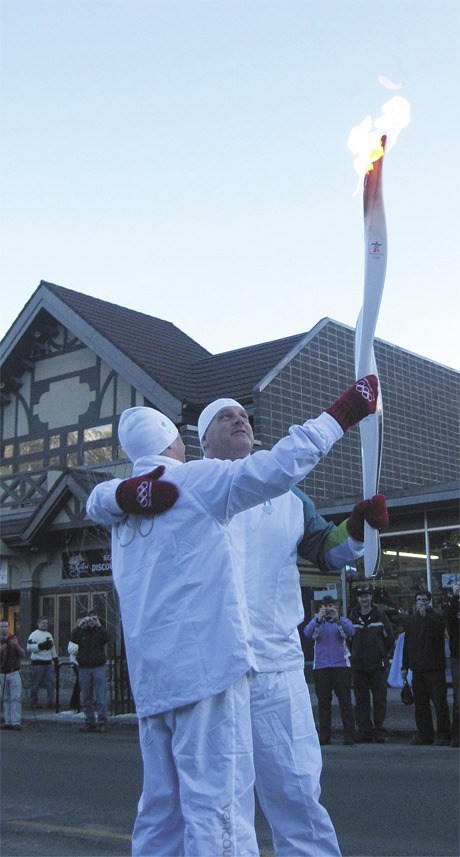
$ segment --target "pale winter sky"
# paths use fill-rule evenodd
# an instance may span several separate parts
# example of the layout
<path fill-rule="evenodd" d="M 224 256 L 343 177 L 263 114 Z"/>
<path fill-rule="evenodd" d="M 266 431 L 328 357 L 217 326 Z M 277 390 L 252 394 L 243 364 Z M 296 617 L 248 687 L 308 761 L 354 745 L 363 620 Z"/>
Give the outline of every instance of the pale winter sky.
<path fill-rule="evenodd" d="M 325 315 L 354 327 L 362 299 L 363 261 L 362 211 L 351 154 L 346 147 L 349 131 L 369 114 L 376 119 L 383 103 L 396 94 L 411 101 L 412 120 L 384 161 L 384 190 L 389 242 L 388 270 L 377 331 L 379 338 L 459 369 L 459 254 L 460 192 L 458 162 L 460 131 L 460 3 L 456 0 L 299 0 L 64 0 L 1 0 L 1 152 L 1 329 L 2 337 L 42 279 L 169 320 L 214 353 L 307 331 Z M 380 75 L 400 88 L 390 89 L 379 81 Z"/>

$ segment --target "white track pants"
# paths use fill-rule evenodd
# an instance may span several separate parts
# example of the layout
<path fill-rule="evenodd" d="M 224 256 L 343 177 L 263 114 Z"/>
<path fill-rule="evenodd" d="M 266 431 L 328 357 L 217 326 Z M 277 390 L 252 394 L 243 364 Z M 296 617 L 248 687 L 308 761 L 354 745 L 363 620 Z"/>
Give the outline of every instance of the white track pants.
<path fill-rule="evenodd" d="M 276 857 L 341 857 L 334 828 L 326 809 L 319 803 L 322 762 L 321 751 L 313 716 L 309 692 L 302 670 L 258 674 L 251 683 L 251 711 L 257 795 L 271 829 Z"/>
<path fill-rule="evenodd" d="M 144 782 L 132 839 L 132 857 L 255 857 L 259 854 L 254 827 L 254 781 L 248 676 L 244 676 L 223 693 L 166 713 L 139 719 L 140 742 L 144 765 Z"/>

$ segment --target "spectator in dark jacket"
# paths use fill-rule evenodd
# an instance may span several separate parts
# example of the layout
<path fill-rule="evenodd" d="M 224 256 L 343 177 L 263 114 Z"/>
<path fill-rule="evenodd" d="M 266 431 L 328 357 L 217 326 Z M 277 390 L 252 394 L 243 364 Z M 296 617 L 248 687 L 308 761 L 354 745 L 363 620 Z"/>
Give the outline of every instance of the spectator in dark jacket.
<path fill-rule="evenodd" d="M 358 606 L 353 609 L 349 617 L 356 631 L 351 642 L 351 662 L 353 673 L 353 686 L 355 701 L 355 713 L 357 729 L 357 740 L 367 742 L 386 743 L 386 732 L 384 726 L 387 703 L 387 673 L 394 642 L 394 635 L 391 624 L 386 614 L 376 608 L 372 603 L 373 590 L 369 584 L 363 584 L 357 588 Z"/>
<path fill-rule="evenodd" d="M 80 731 L 89 732 L 107 732 L 107 683 L 106 660 L 106 648 L 109 638 L 106 630 L 102 626 L 96 612 L 92 610 L 82 619 L 71 633 L 70 640 L 78 645 L 78 651 L 76 656 L 79 667 L 79 678 L 82 696 L 82 707 L 87 721 Z"/>
<path fill-rule="evenodd" d="M 460 684 L 459 669 L 460 648 L 459 637 L 460 613 L 460 580 L 456 580 L 452 586 L 452 596 L 445 610 L 445 616 L 449 640 L 453 694 L 452 723 L 452 746 L 459 747 L 459 724 Z"/>
<path fill-rule="evenodd" d="M 417 732 L 412 741 L 413 744 L 426 745 L 434 743 L 434 729 L 430 701 L 434 706 L 436 715 L 437 733 L 436 743 L 443 746 L 451 743 L 451 732 L 447 696 L 445 644 L 445 622 L 443 617 L 431 607 L 432 595 L 427 591 L 416 594 L 414 615 L 408 619 L 405 634 L 401 673 L 403 680 L 407 677 L 408 668 L 412 670 L 412 687 L 414 696 L 415 718 Z"/>

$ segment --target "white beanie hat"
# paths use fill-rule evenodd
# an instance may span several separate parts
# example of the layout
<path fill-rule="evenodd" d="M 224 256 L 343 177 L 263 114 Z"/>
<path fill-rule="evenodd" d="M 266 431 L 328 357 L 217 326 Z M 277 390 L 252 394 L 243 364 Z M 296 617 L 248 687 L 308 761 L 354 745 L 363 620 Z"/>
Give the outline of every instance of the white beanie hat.
<path fill-rule="evenodd" d="M 202 442 L 203 437 L 211 422 L 218 412 L 227 407 L 239 407 L 244 409 L 242 405 L 236 400 L 229 398 L 222 398 L 214 401 L 204 408 L 199 417 L 198 422 L 198 432 L 200 443 Z"/>
<path fill-rule="evenodd" d="M 160 412 L 154 409 L 146 407 L 133 407 L 122 412 L 118 428 L 118 435 L 120 443 L 130 459 L 134 463 L 137 459 L 142 457 L 161 454 L 166 448 L 172 444 L 179 434 L 178 429 L 170 419 Z"/>

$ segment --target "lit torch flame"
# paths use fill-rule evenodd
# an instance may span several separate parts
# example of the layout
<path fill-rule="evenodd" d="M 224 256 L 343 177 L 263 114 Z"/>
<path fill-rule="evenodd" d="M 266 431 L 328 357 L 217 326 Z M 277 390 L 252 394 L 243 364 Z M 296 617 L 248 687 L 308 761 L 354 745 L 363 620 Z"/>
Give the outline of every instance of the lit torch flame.
<path fill-rule="evenodd" d="M 381 109 L 381 115 L 373 122 L 370 114 L 357 126 L 351 130 L 348 140 L 348 147 L 355 156 L 354 166 L 360 178 L 356 194 L 360 188 L 365 175 L 373 169 L 373 163 L 383 157 L 384 151 L 381 140 L 384 134 L 387 139 L 386 150 L 391 149 L 399 135 L 400 131 L 410 123 L 410 103 L 404 98 L 400 96 L 395 96 L 384 104 Z"/>

